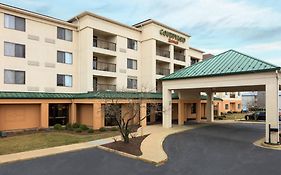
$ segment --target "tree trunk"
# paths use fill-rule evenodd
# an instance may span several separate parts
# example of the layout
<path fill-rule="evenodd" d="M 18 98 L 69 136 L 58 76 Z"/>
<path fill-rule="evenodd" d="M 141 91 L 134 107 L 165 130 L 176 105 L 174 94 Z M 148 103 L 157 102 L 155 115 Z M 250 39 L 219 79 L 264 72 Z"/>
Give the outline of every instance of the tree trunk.
<path fill-rule="evenodd" d="M 123 140 L 124 138 L 124 143 L 129 143 L 129 133 L 127 131 L 124 135 Z"/>

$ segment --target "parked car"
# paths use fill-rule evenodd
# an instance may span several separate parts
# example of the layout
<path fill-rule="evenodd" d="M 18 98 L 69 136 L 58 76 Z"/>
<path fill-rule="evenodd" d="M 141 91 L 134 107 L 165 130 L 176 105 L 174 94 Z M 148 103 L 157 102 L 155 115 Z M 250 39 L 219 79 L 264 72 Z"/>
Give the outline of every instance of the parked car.
<path fill-rule="evenodd" d="M 244 107 L 241 111 L 241 113 L 248 113 L 249 111 L 247 107 Z"/>
<path fill-rule="evenodd" d="M 245 119 L 248 120 L 265 120 L 266 116 L 266 112 L 264 111 L 256 111 L 256 112 L 246 115 L 245 114 Z"/>

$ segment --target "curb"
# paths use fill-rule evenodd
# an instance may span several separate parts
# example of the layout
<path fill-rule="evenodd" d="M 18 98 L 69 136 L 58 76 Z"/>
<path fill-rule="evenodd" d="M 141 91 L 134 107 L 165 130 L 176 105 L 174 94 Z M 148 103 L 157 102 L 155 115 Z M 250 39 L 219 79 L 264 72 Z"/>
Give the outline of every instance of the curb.
<path fill-rule="evenodd" d="M 266 149 L 277 150 L 281 151 L 281 145 L 272 145 L 264 143 L 265 138 L 261 138 L 263 139 L 260 139 L 254 142 L 253 144 L 258 147 L 260 147 Z"/>
<path fill-rule="evenodd" d="M 96 147 L 102 150 L 117 154 L 122 156 L 134 159 L 143 161 L 147 163 L 154 164 L 156 166 L 160 166 L 164 164 L 165 161 L 166 163 L 167 159 L 166 159 L 160 162 L 157 162 L 150 160 L 139 157 L 141 156 L 136 156 L 131 154 L 120 151 L 106 147 L 102 146 L 98 146 Z"/>

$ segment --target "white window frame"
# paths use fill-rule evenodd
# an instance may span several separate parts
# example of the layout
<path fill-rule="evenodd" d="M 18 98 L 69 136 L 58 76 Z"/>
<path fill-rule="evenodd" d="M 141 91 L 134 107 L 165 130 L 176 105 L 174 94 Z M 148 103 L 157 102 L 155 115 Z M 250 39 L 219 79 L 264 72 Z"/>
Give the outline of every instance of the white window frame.
<path fill-rule="evenodd" d="M 137 70 L 138 69 L 137 66 L 137 60 L 129 58 L 127 58 L 127 68 L 130 69 Z M 131 64 L 128 63 L 131 62 Z"/>
<path fill-rule="evenodd" d="M 127 48 L 130 49 L 134 50 L 138 50 L 138 44 L 137 40 L 132 39 L 128 38 L 127 39 Z"/>
<path fill-rule="evenodd" d="M 26 56 L 26 49 L 25 45 L 16 43 L 8 42 L 4 41 L 4 56 L 14 57 L 21 58 L 25 58 Z M 17 48 L 18 50 L 21 46 L 23 49 L 23 55 L 17 55 Z M 7 49 L 12 49 L 11 51 L 7 51 Z M 6 48 L 9 47 L 11 48 Z"/>
<path fill-rule="evenodd" d="M 25 71 L 18 70 L 4 69 L 4 84 L 12 84 L 21 85 L 25 85 L 26 81 L 26 75 Z M 19 80 L 20 76 L 20 74 L 22 74 L 23 72 L 23 80 Z M 7 73 L 9 72 L 13 74 L 12 75 L 11 77 L 8 77 Z M 9 78 L 10 78 L 11 79 L 6 79 Z"/>
<path fill-rule="evenodd" d="M 73 54 L 70 52 L 61 51 L 57 51 L 57 63 L 70 64 L 70 65 L 73 64 Z M 64 55 L 63 56 L 63 58 L 60 58 L 59 57 L 60 54 Z M 60 60 L 62 59 L 62 61 Z"/>
<path fill-rule="evenodd" d="M 57 86 L 62 87 L 72 87 L 73 83 L 72 84 L 73 80 L 72 75 L 61 74 L 57 74 Z M 63 81 L 62 84 L 59 84 L 58 80 L 59 76 L 62 76 L 63 77 Z"/>
<path fill-rule="evenodd" d="M 25 32 L 26 30 L 26 22 L 25 18 L 20 17 L 8 14 L 4 14 L 4 27 L 8 29 L 12 29 L 14 30 L 21 31 Z M 23 26 L 21 27 L 20 27 L 19 23 L 20 25 L 21 22 L 23 22 Z"/>
<path fill-rule="evenodd" d="M 128 77 L 127 80 L 127 88 L 130 89 L 137 89 L 138 85 L 137 81 L 137 77 Z M 130 84 L 131 83 L 133 84 Z"/>
<path fill-rule="evenodd" d="M 73 31 L 65 28 L 59 27 L 57 27 L 57 39 L 59 39 L 71 42 L 73 41 Z M 60 36 L 59 34 L 59 30 L 62 30 L 63 32 L 63 36 Z"/>

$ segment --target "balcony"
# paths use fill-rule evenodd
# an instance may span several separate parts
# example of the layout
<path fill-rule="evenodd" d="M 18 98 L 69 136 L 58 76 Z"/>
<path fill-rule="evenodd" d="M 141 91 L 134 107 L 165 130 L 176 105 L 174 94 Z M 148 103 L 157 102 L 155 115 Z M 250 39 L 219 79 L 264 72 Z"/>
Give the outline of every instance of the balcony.
<path fill-rule="evenodd" d="M 101 48 L 104 49 L 114 51 L 116 51 L 116 43 L 110 42 L 108 41 L 95 38 L 93 40 L 93 47 Z"/>
<path fill-rule="evenodd" d="M 230 94 L 230 98 L 236 98 L 236 95 L 234 94 Z"/>
<path fill-rule="evenodd" d="M 195 64 L 199 62 L 199 59 L 191 57 L 191 65 Z"/>
<path fill-rule="evenodd" d="M 174 52 L 174 59 L 177 60 L 185 62 L 185 55 L 181 53 Z"/>
<path fill-rule="evenodd" d="M 93 69 L 96 70 L 103 71 L 112 72 L 116 72 L 116 64 L 103 62 L 96 61 L 98 62 L 94 61 L 93 62 Z"/>
<path fill-rule="evenodd" d="M 110 84 L 99 84 L 101 83 L 97 84 L 97 86 L 92 89 L 95 91 L 116 91 L 116 85 Z"/>
<path fill-rule="evenodd" d="M 168 58 L 170 58 L 170 51 L 158 48 L 156 50 L 156 55 Z"/>
<path fill-rule="evenodd" d="M 170 74 L 170 69 L 164 68 L 157 68 L 156 70 L 156 74 L 159 75 L 164 75 L 165 76 Z"/>

